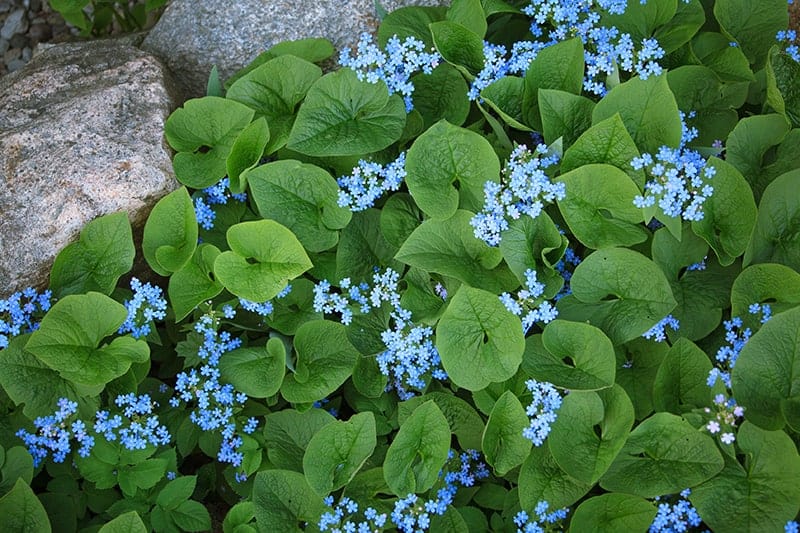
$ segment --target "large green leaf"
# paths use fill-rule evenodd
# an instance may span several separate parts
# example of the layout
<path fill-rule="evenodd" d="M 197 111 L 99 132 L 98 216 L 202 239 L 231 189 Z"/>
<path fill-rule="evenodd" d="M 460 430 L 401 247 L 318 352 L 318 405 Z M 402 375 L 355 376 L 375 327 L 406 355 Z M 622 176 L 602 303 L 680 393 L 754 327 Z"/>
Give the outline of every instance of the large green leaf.
<path fill-rule="evenodd" d="M 305 323 L 299 327 L 294 338 L 294 346 L 297 353 L 297 360 L 295 372 L 286 375 L 281 388 L 281 393 L 287 401 L 295 403 L 307 403 L 321 400 L 339 387 L 351 374 L 356 363 L 359 353 L 348 340 L 345 326 L 331 321 L 318 320 Z"/>
<path fill-rule="evenodd" d="M 236 349 L 226 354 L 220 361 L 219 366 L 221 377 L 228 383 L 232 384 L 237 390 L 253 398 L 267 398 L 277 393 L 284 378 L 286 359 L 286 350 L 282 341 L 278 338 L 270 338 L 264 346 L 250 346 Z"/>
<path fill-rule="evenodd" d="M 375 84 L 359 81 L 355 72 L 349 69 L 343 69 L 323 76 L 313 84 L 299 110 L 287 142 L 288 148 L 307 155 L 316 156 L 333 156 L 360 155 L 380 150 L 387 147 L 401 137 L 406 120 L 405 106 L 400 95 L 390 95 L 384 81 Z"/>
<path fill-rule="evenodd" d="M 533 509 L 539 501 L 547 501 L 552 509 L 570 506 L 584 496 L 592 488 L 593 484 L 581 482 L 568 474 L 560 467 L 553 457 L 548 446 L 544 445 L 540 447 L 533 447 L 530 454 L 521 467 L 519 475 L 519 488 L 518 495 L 520 504 L 523 509 Z"/>
<path fill-rule="evenodd" d="M 285 409 L 271 413 L 265 417 L 264 429 L 263 433 L 267 450 L 269 461 L 279 469 L 291 470 L 303 473 L 303 458 L 308 444 L 314 435 L 325 426 L 337 420 L 324 409 L 313 408 L 303 412 L 296 411 L 292 409 Z"/>
<path fill-rule="evenodd" d="M 525 74 L 525 86 L 522 107 L 525 124 L 538 128 L 543 123 L 539 114 L 539 89 L 550 89 L 562 91 L 577 95 L 582 92 L 584 73 L 584 55 L 583 44 L 579 38 L 573 38 L 547 47 L 540 51 L 529 66 Z"/>
<path fill-rule="evenodd" d="M 3 531 L 10 533 L 49 533 L 53 530 L 44 507 L 29 486 L 20 478 L 14 486 L 12 490 L 0 499 L 0 522 L 3 526 Z"/>
<path fill-rule="evenodd" d="M 246 171 L 252 168 L 259 163 L 263 155 L 270 136 L 270 132 L 265 118 L 261 117 L 254 121 L 240 133 L 232 147 L 226 163 L 227 173 L 229 180 L 229 188 L 234 193 L 243 193 L 246 188 Z"/>
<path fill-rule="evenodd" d="M 618 386 L 599 392 L 582 392 L 574 391 L 567 395 L 557 413 L 557 418 L 553 425 L 547 442 L 552 455 L 560 467 L 572 477 L 586 483 L 594 483 L 604 474 L 624 445 L 634 422 L 634 410 L 630 400 L 622 388 Z"/>
<path fill-rule="evenodd" d="M 570 533 L 614 533 L 622 531 L 644 531 L 648 529 L 656 515 L 657 509 L 653 503 L 634 495 L 615 493 L 608 493 L 590 498 L 580 504 L 574 512 L 570 521 Z"/>
<path fill-rule="evenodd" d="M 430 31 L 433 37 L 433 41 L 437 50 L 446 61 L 468 74 L 477 75 L 484 66 L 483 44 L 482 37 L 457 22 L 446 20 L 429 24 Z"/>
<path fill-rule="evenodd" d="M 666 75 L 648 77 L 647 81 L 636 77 L 613 88 L 595 107 L 593 113 L 593 124 L 596 124 L 618 113 L 639 149 L 644 152 L 654 153 L 663 145 L 678 146 L 681 138 L 681 122 L 676 101 L 668 85 Z"/>
<path fill-rule="evenodd" d="M 170 276 L 168 288 L 169 299 L 176 316 L 176 320 L 180 321 L 195 309 L 197 305 L 213 298 L 221 292 L 224 287 L 214 276 L 214 262 L 221 252 L 214 245 L 204 243 L 197 247 L 190 261 L 182 268 Z"/>
<path fill-rule="evenodd" d="M 486 15 L 483 9 L 481 0 L 453 0 L 446 14 L 446 19 L 460 24 L 479 36 L 483 37 L 487 29 Z"/>
<path fill-rule="evenodd" d="M 165 124 L 165 135 L 170 145 L 178 152 L 172 162 L 178 180 L 185 185 L 194 188 L 204 188 L 215 184 L 227 174 L 226 161 L 233 145 L 240 132 L 249 124 L 254 114 L 253 110 L 235 101 L 213 96 L 188 100 L 183 106 L 172 113 Z"/>
<path fill-rule="evenodd" d="M 285 470 L 265 470 L 257 474 L 254 482 L 252 497 L 256 520 L 260 528 L 266 531 L 299 532 L 303 531 L 300 526 L 302 522 L 316 521 L 326 508 L 321 497 L 314 492 L 303 475 L 297 472 Z"/>
<path fill-rule="evenodd" d="M 726 161 L 738 169 L 752 187 L 756 201 L 760 199 L 769 182 L 768 176 L 762 169 L 762 161 L 769 150 L 783 141 L 791 127 L 783 116 L 776 114 L 748 116 L 739 121 L 729 135 L 726 142 Z"/>
<path fill-rule="evenodd" d="M 318 252 L 332 248 L 338 242 L 339 236 L 338 230 L 344 227 L 350 222 L 352 212 L 336 204 L 339 189 L 335 181 L 328 172 L 319 167 L 293 160 L 282 160 L 265 164 L 247 173 L 248 180 L 252 196 L 262 217 L 277 221 L 292 230 L 308 252 Z"/>
<path fill-rule="evenodd" d="M 512 469 L 522 464 L 528 455 L 532 445 L 531 441 L 523 436 L 523 431 L 530 423 L 525 409 L 512 391 L 506 391 L 495 403 L 483 433 L 481 448 L 486 457 L 487 463 L 493 467 L 498 476 L 503 476 Z"/>
<path fill-rule="evenodd" d="M 403 266 L 397 261 L 393 259 L 398 249 L 384 237 L 380 226 L 381 210 L 371 208 L 360 212 L 354 213 L 350 223 L 342 230 L 335 257 L 335 270 L 337 279 L 349 277 L 355 282 L 371 280 L 376 266 L 380 268 L 389 267 L 399 271 Z"/>
<path fill-rule="evenodd" d="M 724 468 L 724 460 L 714 440 L 679 417 L 668 413 L 657 413 L 636 427 L 629 437 L 626 444 L 600 482 L 601 486 L 608 491 L 616 491 L 636 494 L 645 497 L 650 497 L 683 491 L 687 486 L 692 487 L 711 478 Z"/>
<path fill-rule="evenodd" d="M 303 459 L 304 472 L 310 486 L 319 494 L 323 496 L 348 484 L 372 453 L 376 445 L 376 434 L 375 419 L 372 412 L 367 411 L 352 416 L 348 422 L 338 421 L 327 425 L 318 431 L 309 442 Z"/>
<path fill-rule="evenodd" d="M 297 238 L 288 228 L 270 219 L 238 223 L 227 230 L 227 238 L 231 251 L 224 252 L 217 257 L 214 263 L 214 272 L 221 283 L 234 295 L 256 302 L 263 302 L 274 298 L 286 285 L 288 281 L 297 277 L 312 267 L 311 261 Z"/>
<path fill-rule="evenodd" d="M 108 344 L 98 345 L 107 337 L 115 333 L 128 315 L 125 307 L 101 293 L 90 292 L 84 295 L 70 295 L 57 302 L 42 320 L 39 328 L 31 336 L 25 347 L 51 368 L 59 372 L 62 377 L 78 384 L 93 386 L 104 385 L 127 372 L 132 363 L 148 361 L 149 348 L 146 342 L 127 336 L 117 337 Z"/>
<path fill-rule="evenodd" d="M 418 407 L 399 429 L 387 452 L 383 468 L 385 481 L 395 495 L 404 497 L 411 493 L 421 493 L 431 488 L 439 477 L 439 472 L 447 460 L 450 447 L 451 433 L 446 419 L 434 401 L 428 401 Z"/>
<path fill-rule="evenodd" d="M 723 33 L 738 43 L 751 63 L 758 68 L 764 64 L 768 50 L 775 41 L 775 36 L 778 31 L 786 29 L 789 21 L 786 3 L 782 0 L 765 0 L 754 2 L 747 0 L 718 0 L 714 3 L 713 12 Z"/>
<path fill-rule="evenodd" d="M 440 121 L 429 129 L 417 139 L 409 150 L 406 159 L 407 183 L 409 191 L 419 208 L 429 216 L 439 219 L 445 219 L 453 216 L 460 204 L 465 208 L 476 212 L 483 204 L 483 187 L 485 181 L 499 179 L 500 163 L 490 143 L 480 134 L 452 125 L 445 121 Z"/>
<path fill-rule="evenodd" d="M 388 40 L 396 35 L 401 41 L 409 37 L 413 37 L 424 42 L 427 48 L 433 47 L 433 39 L 429 27 L 430 23 L 445 20 L 447 7 L 437 6 L 422 6 L 414 5 L 406 7 L 401 7 L 388 13 L 382 20 L 377 33 L 378 41 L 381 46 L 385 46 Z"/>
<path fill-rule="evenodd" d="M 147 533 L 148 530 L 140 517 L 136 511 L 129 511 L 120 515 L 103 525 L 97 533 Z"/>
<path fill-rule="evenodd" d="M 414 109 L 422 115 L 425 129 L 429 128 L 438 121 L 443 119 L 451 124 L 459 126 L 466 120 L 470 107 L 470 103 L 467 97 L 468 87 L 463 77 L 456 68 L 446 63 L 442 63 L 429 74 L 421 74 L 413 77 L 414 91 L 412 98 Z"/>
<path fill-rule="evenodd" d="M 227 98 L 244 104 L 255 111 L 256 115 L 265 117 L 268 123 L 269 141 L 266 145 L 266 153 L 271 153 L 285 145 L 295 120 L 298 107 L 312 86 L 322 75 L 322 70 L 314 64 L 293 55 L 282 55 L 267 62 L 240 78 L 228 88 Z"/>
<path fill-rule="evenodd" d="M 757 331 L 742 349 L 732 372 L 732 388 L 737 402 L 746 409 L 748 420 L 768 430 L 781 429 L 787 421 L 794 429 L 800 428 L 800 353 L 800 307 L 796 307 L 773 317 Z"/>
<path fill-rule="evenodd" d="M 740 255 L 745 252 L 755 223 L 757 210 L 751 189 L 746 181 L 736 168 L 724 161 L 716 158 L 710 158 L 707 164 L 715 168 L 717 172 L 712 179 L 714 190 L 712 195 L 703 205 L 703 220 L 691 222 L 693 231 L 707 242 L 716 253 L 721 265 L 728 266 Z"/>
<path fill-rule="evenodd" d="M 77 402 L 82 394 L 99 394 L 102 390 L 102 385 L 88 388 L 80 387 L 65 379 L 34 355 L 23 348 L 29 339 L 29 335 L 22 335 L 12 339 L 7 347 L 0 351 L 0 386 L 16 405 L 23 405 L 23 414 L 31 420 L 52 414 L 54 405 L 59 398 L 66 398 Z"/>
<path fill-rule="evenodd" d="M 522 365 L 527 374 L 540 381 L 546 381 L 564 389 L 575 390 L 597 390 L 610 387 L 614 384 L 616 361 L 612 343 L 601 330 L 589 324 L 558 319 L 548 323 L 541 335 L 534 335 L 527 338 Z"/>
<path fill-rule="evenodd" d="M 561 235 L 559 229 L 553 221 L 546 213 L 542 212 L 535 218 L 525 216 L 518 219 L 509 221 L 509 228 L 504 232 L 499 247 L 505 261 L 522 285 L 526 282 L 525 271 L 532 268 L 537 272 L 537 280 L 545 285 L 543 296 L 547 298 L 551 298 L 560 291 L 564 284 L 563 277 L 554 267 L 561 259 L 568 244 L 567 238 Z"/>
<path fill-rule="evenodd" d="M 628 33 L 632 38 L 634 42 L 639 42 L 643 39 L 651 37 L 656 29 L 670 21 L 676 13 L 679 0 L 657 0 L 644 2 L 629 2 L 623 14 L 604 14 L 602 21 L 604 25 L 617 27 L 620 32 Z"/>
<path fill-rule="evenodd" d="M 567 193 L 564 199 L 558 201 L 559 210 L 576 238 L 587 247 L 597 249 L 615 246 L 629 246 L 645 241 L 649 234 L 642 225 L 643 219 L 641 210 L 634 206 L 633 200 L 640 192 L 637 186 L 626 173 L 614 166 L 606 164 L 587 164 L 561 175 L 558 179 L 565 184 Z"/>
<path fill-rule="evenodd" d="M 766 188 L 759 204 L 756 224 L 748 247 L 744 256 L 744 264 L 759 263 L 779 263 L 800 271 L 800 247 L 797 242 L 800 237 L 800 197 L 797 192 L 800 181 L 800 170 L 794 170 L 778 177 Z"/>
<path fill-rule="evenodd" d="M 540 88 L 538 94 L 538 101 L 545 143 L 550 145 L 560 138 L 565 146 L 571 146 L 577 138 L 592 125 L 592 112 L 595 105 L 593 101 L 585 97 L 558 90 Z"/>
<path fill-rule="evenodd" d="M 159 275 L 167 276 L 181 269 L 192 257 L 196 248 L 198 239 L 198 227 L 193 203 L 186 188 L 182 187 L 159 200 L 152 210 L 145 224 L 142 245 L 142 252 L 149 266 Z"/>
<path fill-rule="evenodd" d="M 800 273 L 784 265 L 768 263 L 763 263 L 750 266 L 741 271 L 733 284 L 730 297 L 731 309 L 731 316 L 745 317 L 748 313 L 748 307 L 754 303 L 768 302 L 774 314 L 790 309 L 800 304 Z"/>
<path fill-rule="evenodd" d="M 634 142 L 627 130 L 619 114 L 616 113 L 610 117 L 596 123 L 582 134 L 565 152 L 561 164 L 561 172 L 566 173 L 585 165 L 595 163 L 599 164 L 604 163 L 614 166 L 628 174 L 640 189 L 644 188 L 645 180 L 643 171 L 634 169 L 630 164 L 632 160 L 640 155 Z"/>
<path fill-rule="evenodd" d="M 800 83 L 800 65 L 789 55 L 780 51 L 776 45 L 770 51 L 766 70 L 767 78 L 767 103 L 774 109 L 780 113 L 795 127 L 800 126 L 800 93 L 797 88 Z"/>
<path fill-rule="evenodd" d="M 480 449 L 482 435 L 484 431 L 484 422 L 478 413 L 468 402 L 449 392 L 431 392 L 424 395 L 414 397 L 398 404 L 398 423 L 403 424 L 418 406 L 427 401 L 431 400 L 435 401 L 447 420 L 449 426 L 463 449 Z"/>
<path fill-rule="evenodd" d="M 762 430 L 745 421 L 738 432 L 737 444 L 746 458 L 744 467 L 729 457 L 726 461 L 726 467 L 719 475 L 692 489 L 690 499 L 707 525 L 715 531 L 745 532 L 760 531 L 782 531 L 787 522 L 796 518 L 800 505 L 800 485 L 797 481 L 800 476 L 800 459 L 795 445 L 785 433 L 778 431 L 770 432 Z"/>
<path fill-rule="evenodd" d="M 451 381 L 458 386 L 474 391 L 482 389 L 493 382 L 505 381 L 515 374 L 522 360 L 525 343 L 520 320 L 506 309 L 496 295 L 480 289 L 462 286 L 454 296 L 436 327 L 436 345 L 442 360 L 442 364 Z"/>
<path fill-rule="evenodd" d="M 474 232 L 470 224 L 472 212 L 458 209 L 452 217 L 444 220 L 428 219 L 414 230 L 397 253 L 394 258 L 408 265 L 455 278 L 469 285 L 497 293 L 514 288 L 519 283 L 506 266 L 501 264 L 502 255 L 499 249 L 492 248 L 474 236 Z"/>
<path fill-rule="evenodd" d="M 676 414 L 688 413 L 693 409 L 707 407 L 711 402 L 712 391 L 707 384 L 707 378 L 712 366 L 707 355 L 696 345 L 687 339 L 683 338 L 677 340 L 671 348 L 659 367 L 653 388 L 653 396 L 654 406 L 657 411 L 666 411 Z"/>
<path fill-rule="evenodd" d="M 611 248 L 593 252 L 577 266 L 571 279 L 572 299 L 563 298 L 558 305 L 559 311 L 564 310 L 563 317 L 568 320 L 579 321 L 587 320 L 591 324 L 602 329 L 614 344 L 621 344 L 640 336 L 670 312 L 676 304 L 668 282 L 661 270 L 649 259 L 635 251 L 622 248 Z"/>
<path fill-rule="evenodd" d="M 120 277 L 132 268 L 135 251 L 130 223 L 127 214 L 123 212 L 99 217 L 86 225 L 81 231 L 79 240 L 61 249 L 53 264 L 50 274 L 50 288 L 57 299 L 70 294 L 75 294 L 93 291 L 111 294 Z"/>

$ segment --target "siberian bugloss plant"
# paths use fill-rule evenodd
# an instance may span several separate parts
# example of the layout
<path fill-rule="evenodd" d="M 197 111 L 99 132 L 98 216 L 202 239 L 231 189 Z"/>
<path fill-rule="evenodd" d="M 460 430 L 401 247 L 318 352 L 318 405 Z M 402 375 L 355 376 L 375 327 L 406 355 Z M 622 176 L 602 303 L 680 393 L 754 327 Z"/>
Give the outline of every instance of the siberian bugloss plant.
<path fill-rule="evenodd" d="M 46 291 L 26 290 L 0 300 L 0 519 L 6 532 L 24 522 L 42 531 L 454 531 L 757 531 L 796 532 L 800 498 L 800 242 L 800 108 L 796 41 L 783 0 L 452 1 L 450 7 L 407 7 L 386 15 L 376 36 L 364 35 L 354 49 L 339 51 L 340 69 L 324 74 L 319 65 L 335 53 L 322 38 L 274 46 L 227 84 L 225 94 L 189 100 L 168 119 L 165 132 L 181 187 L 159 201 L 146 222 L 138 250 L 125 213 L 99 217 L 56 259 Z M 153 271 L 129 275 L 138 252 Z"/>

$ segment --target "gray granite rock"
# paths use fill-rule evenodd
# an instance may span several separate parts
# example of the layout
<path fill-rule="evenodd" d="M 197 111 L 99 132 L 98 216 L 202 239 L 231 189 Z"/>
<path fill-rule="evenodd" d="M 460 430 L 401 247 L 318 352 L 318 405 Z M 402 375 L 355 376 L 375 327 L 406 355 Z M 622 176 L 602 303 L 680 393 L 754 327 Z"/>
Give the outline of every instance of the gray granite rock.
<path fill-rule="evenodd" d="M 0 243 L 0 298 L 28 285 L 45 286 L 52 260 L 65 245 L 74 240 L 85 223 L 102 214 L 126 210 L 135 226 L 141 226 L 151 207 L 162 196 L 177 187 L 171 164 L 171 153 L 164 140 L 163 129 L 166 118 L 180 102 L 180 96 L 164 66 L 154 57 L 128 44 L 110 40 L 53 46 L 35 57 L 23 69 L 0 79 Z"/>
<path fill-rule="evenodd" d="M 192 97 L 204 94 L 209 72 L 215 64 L 224 80 L 251 61 L 262 51 L 281 41 L 312 37 L 324 37 L 330 39 L 338 49 L 355 44 L 363 31 L 375 31 L 378 24 L 374 0 L 173 0 L 141 46 L 164 60 Z M 449 0 L 383 0 L 382 5 L 389 11 L 409 5 L 449 5 Z"/>

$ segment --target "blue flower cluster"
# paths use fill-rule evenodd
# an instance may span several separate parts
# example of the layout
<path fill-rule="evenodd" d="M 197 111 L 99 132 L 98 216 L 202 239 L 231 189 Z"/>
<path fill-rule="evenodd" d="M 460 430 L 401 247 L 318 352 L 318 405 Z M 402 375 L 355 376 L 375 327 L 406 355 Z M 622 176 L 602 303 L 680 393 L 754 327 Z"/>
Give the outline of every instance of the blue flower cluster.
<path fill-rule="evenodd" d="M 438 380 L 445 380 L 448 376 L 442 368 L 439 354 L 432 340 L 433 330 L 429 327 L 415 326 L 411 320 L 411 312 L 401 307 L 398 289 L 399 273 L 388 267 L 383 273 L 376 269 L 371 286 L 365 282 L 354 286 L 348 277 L 339 282 L 342 293 L 331 292 L 331 284 L 326 280 L 322 280 L 314 286 L 314 311 L 340 314 L 343 325 L 349 325 L 353 317 L 353 307 L 357 307 L 362 314 L 369 313 L 371 309 L 378 308 L 387 302 L 392 308 L 391 315 L 393 327 L 384 331 L 380 336 L 386 347 L 376 358 L 382 374 L 391 378 L 386 390 L 396 390 L 400 398 L 405 400 L 414 396 L 413 390 L 423 390 L 427 385 L 428 376 Z"/>
<path fill-rule="evenodd" d="M 509 228 L 508 218 L 517 219 L 524 214 L 536 219 L 546 204 L 564 198 L 566 193 L 564 184 L 560 182 L 553 183 L 543 170 L 557 163 L 558 159 L 557 155 L 547 155 L 548 148 L 540 143 L 533 152 L 524 145 L 516 146 L 502 172 L 500 183 L 489 180 L 484 183 L 484 204 L 482 210 L 471 219 L 470 223 L 474 229 L 474 236 L 492 246 L 498 246 L 501 240 L 501 232 Z"/>
<path fill-rule="evenodd" d="M 702 271 L 706 270 L 707 266 L 706 261 L 708 257 L 706 255 L 701 261 L 690 265 L 686 267 L 686 272 L 693 271 Z"/>
<path fill-rule="evenodd" d="M 474 450 L 467 450 L 458 457 L 460 464 L 457 470 L 448 470 L 446 464 L 443 474 L 444 486 L 438 490 L 435 498 L 423 500 L 415 494 L 411 494 L 397 501 L 391 514 L 391 520 L 397 527 L 400 532 L 423 532 L 429 530 L 431 515 L 443 515 L 446 511 L 448 506 L 452 504 L 459 488 L 473 486 L 476 480 L 488 477 L 489 472 L 486 466 L 480 459 L 480 454 Z M 456 455 L 451 449 L 449 455 L 449 462 L 455 462 Z"/>
<path fill-rule="evenodd" d="M 785 42 L 785 51 L 795 62 L 800 62 L 800 49 L 796 43 L 797 39 L 797 34 L 796 30 L 790 29 L 778 31 L 776 37 L 777 42 L 783 45 Z"/>
<path fill-rule="evenodd" d="M 211 206 L 226 204 L 231 198 L 241 202 L 245 202 L 247 198 L 246 193 L 241 193 L 235 194 L 230 191 L 229 186 L 230 185 L 229 178 L 225 177 L 216 184 L 210 187 L 204 189 L 195 197 L 194 204 L 196 218 L 201 227 L 207 230 L 213 230 L 216 213 Z"/>
<path fill-rule="evenodd" d="M 139 396 L 132 393 L 117 396 L 115 403 L 117 407 L 123 408 L 121 417 L 118 413 L 112 416 L 105 410 L 97 411 L 93 430 L 98 434 L 102 434 L 107 441 L 118 441 L 124 447 L 130 450 L 145 449 L 149 445 L 157 446 L 170 444 L 171 436 L 167 428 L 161 424 L 157 415 L 153 414 L 153 408 L 159 405 L 146 394 Z"/>
<path fill-rule="evenodd" d="M 359 80 L 375 84 L 381 79 L 385 82 L 391 95 L 399 92 L 403 96 L 407 112 L 413 110 L 413 104 L 411 96 L 415 89 L 409 77 L 420 71 L 429 75 L 441 60 L 441 56 L 435 51 L 429 53 L 425 51 L 425 44 L 421 41 L 410 36 L 401 42 L 396 34 L 388 40 L 384 52 L 373 41 L 372 35 L 366 32 L 361 35 L 353 57 L 349 48 L 341 51 L 339 59 L 340 66 L 355 70 Z"/>
<path fill-rule="evenodd" d="M 735 435 L 733 431 L 737 424 L 739 419 L 744 416 L 744 408 L 737 405 L 736 401 L 732 398 L 728 398 L 725 394 L 716 394 L 714 400 L 714 406 L 716 410 L 714 417 L 703 427 L 713 435 L 719 434 L 721 441 L 725 444 L 732 444 L 735 440 Z M 707 415 L 712 413 L 710 408 L 705 408 L 704 411 Z"/>
<path fill-rule="evenodd" d="M 34 425 L 37 429 L 37 433 L 30 433 L 23 429 L 17 431 L 16 436 L 22 439 L 33 459 L 34 467 L 38 467 L 51 451 L 54 462 L 61 463 L 72 450 L 71 442 L 73 438 L 82 446 L 77 450 L 80 457 L 87 457 L 94 445 L 94 438 L 86 433 L 86 424 L 81 420 L 75 420 L 70 426 L 67 421 L 77 413 L 78 404 L 66 398 L 60 398 L 57 402 L 58 409 L 53 415 L 35 418 Z"/>
<path fill-rule="evenodd" d="M 356 516 L 361 508 L 357 502 L 348 497 L 343 497 L 334 506 L 334 497 L 329 495 L 323 501 L 331 510 L 324 513 L 317 525 L 321 531 L 327 531 L 343 533 L 369 533 L 380 531 L 389 523 L 393 524 L 400 531 L 410 533 L 422 533 L 430 529 L 431 517 L 435 515 L 443 515 L 454 500 L 459 488 L 475 486 L 477 480 L 483 479 L 489 476 L 489 472 L 485 464 L 481 461 L 479 451 L 468 450 L 457 456 L 452 449 L 448 455 L 448 462 L 439 475 L 444 484 L 437 492 L 435 497 L 426 500 L 412 493 L 396 502 L 390 517 L 392 522 L 387 522 L 387 514 L 376 511 L 373 507 L 366 507 L 363 512 L 363 516 Z"/>
<path fill-rule="evenodd" d="M 642 79 L 663 73 L 658 61 L 664 57 L 665 53 L 655 38 L 644 38 L 637 48 L 630 34 L 620 32 L 616 27 L 600 25 L 600 11 L 605 11 L 611 14 L 623 14 L 627 6 L 626 0 L 588 0 L 579 2 L 574 0 L 535 0 L 522 10 L 531 20 L 530 32 L 541 41 L 535 43 L 542 47 L 548 46 L 578 36 L 584 44 L 584 58 L 586 66 L 586 74 L 584 80 L 584 90 L 602 96 L 608 91 L 604 82 L 598 79 L 599 75 L 612 76 L 619 70 L 639 75 Z"/>
<path fill-rule="evenodd" d="M 513 45 L 510 57 L 506 60 L 507 48 L 503 45 L 497 45 L 484 41 L 483 49 L 484 65 L 482 69 L 471 83 L 468 93 L 468 98 L 472 101 L 479 100 L 480 92 L 488 86 L 509 74 L 524 74 L 541 49 L 545 47 L 544 43 L 528 41 L 518 41 Z"/>
<path fill-rule="evenodd" d="M 519 533 L 544 533 L 547 531 L 552 531 L 556 525 L 566 519 L 569 512 L 568 508 L 559 509 L 548 513 L 550 505 L 548 501 L 539 501 L 534 508 L 532 515 L 523 510 L 517 513 L 513 519 Z"/>
<path fill-rule="evenodd" d="M 140 280 L 134 277 L 131 281 L 130 286 L 133 292 L 132 300 L 125 300 L 124 305 L 128 312 L 127 318 L 119 328 L 118 333 L 122 334 L 129 333 L 135 338 L 146 337 L 151 331 L 151 323 L 155 320 L 163 320 L 166 316 L 167 303 L 161 288 L 148 283 L 142 284 Z"/>
<path fill-rule="evenodd" d="M 47 290 L 40 294 L 34 289 L 29 287 L 20 292 L 15 292 L 6 299 L 0 299 L 0 349 L 6 348 L 11 337 L 34 331 L 38 328 L 39 323 L 34 320 L 34 314 L 44 313 L 51 308 L 51 291 Z"/>
<path fill-rule="evenodd" d="M 239 303 L 243 309 L 265 317 L 269 315 L 275 310 L 271 300 L 259 303 L 240 298 Z M 276 297 L 277 299 L 281 299 L 287 296 L 291 292 L 292 288 L 291 284 L 287 284 L 287 286 L 278 293 Z M 233 318 L 233 316 L 229 316 L 225 318 Z M 232 311 L 227 311 L 229 315 Z"/>
<path fill-rule="evenodd" d="M 195 331 L 203 336 L 203 344 L 198 350 L 198 355 L 204 363 L 199 370 L 193 368 L 177 375 L 174 395 L 170 400 L 170 405 L 178 408 L 183 402 L 197 404 L 190 415 L 190 420 L 204 431 L 220 431 L 223 439 L 217 458 L 221 463 L 228 463 L 235 467 L 240 467 L 244 455 L 237 450 L 244 443 L 237 431 L 236 412 L 248 401 L 245 393 L 237 392 L 231 384 L 220 383 L 219 360 L 224 354 L 241 346 L 241 339 L 235 339 L 227 332 L 218 332 L 219 321 L 213 312 L 203 316 L 195 325 Z M 245 433 L 254 431 L 257 424 L 250 418 L 241 431 Z M 226 310 L 226 317 L 232 318 L 233 310 Z M 240 475 L 237 480 L 245 478 Z"/>
<path fill-rule="evenodd" d="M 371 533 L 375 531 L 381 531 L 387 520 L 386 513 L 378 513 L 373 507 L 366 507 L 363 513 L 363 520 L 353 520 L 352 516 L 359 512 L 359 504 L 348 497 L 344 497 L 334 506 L 334 497 L 329 495 L 324 499 L 324 503 L 333 510 L 324 512 L 317 525 L 320 531 L 329 531 L 337 533 Z"/>
<path fill-rule="evenodd" d="M 360 160 L 357 167 L 353 167 L 352 174 L 336 179 L 340 189 L 338 196 L 338 206 L 347 208 L 353 212 L 363 211 L 373 206 L 376 200 L 382 196 L 384 192 L 397 191 L 402 184 L 406 176 L 405 163 L 405 152 L 402 152 L 395 160 L 384 166 L 377 163 Z"/>
<path fill-rule="evenodd" d="M 541 382 L 530 378 L 526 383 L 526 387 L 532 395 L 532 402 L 527 406 L 526 411 L 530 422 L 529 426 L 523 430 L 523 436 L 531 441 L 536 446 L 541 446 L 551 431 L 551 425 L 557 418 L 557 412 L 562 403 L 562 396 L 550 382 Z"/>
<path fill-rule="evenodd" d="M 657 513 L 648 530 L 649 533 L 668 533 L 688 531 L 690 527 L 696 527 L 700 526 L 702 520 L 696 510 L 687 499 L 690 494 L 690 489 L 684 489 L 680 494 L 680 498 L 676 502 L 671 504 L 663 501 L 661 497 L 656 497 L 654 501 L 659 502 Z"/>
<path fill-rule="evenodd" d="M 785 526 L 785 533 L 800 533 L 800 524 L 797 523 L 799 522 L 793 521 L 788 521 Z"/>
<path fill-rule="evenodd" d="M 692 221 L 702 220 L 704 216 L 702 206 L 713 193 L 714 189 L 710 182 L 716 171 L 699 152 L 688 148 L 686 144 L 696 138 L 698 134 L 697 130 L 686 125 L 687 114 L 681 113 L 682 125 L 682 140 L 678 149 L 662 145 L 655 156 L 645 153 L 631 161 L 631 166 L 636 170 L 644 169 L 651 179 L 646 182 L 644 194 L 635 196 L 633 204 L 641 209 L 651 207 L 657 203 L 666 216 Z M 689 113 L 688 118 L 694 117 L 694 113 Z"/>
<path fill-rule="evenodd" d="M 543 301 L 537 305 L 537 301 L 543 294 L 545 289 L 545 285 L 538 281 L 536 271 L 528 268 L 525 272 L 526 283 L 525 288 L 517 292 L 517 297 L 515 298 L 505 291 L 498 297 L 505 307 L 513 314 L 522 318 L 522 325 L 523 333 L 527 333 L 536 322 L 549 323 L 557 317 L 558 313 L 557 309 L 548 301 Z M 526 311 L 524 318 L 522 315 Z"/>
<path fill-rule="evenodd" d="M 679 330 L 679 321 L 670 314 L 663 318 L 659 322 L 641 336 L 647 339 L 652 339 L 656 342 L 662 342 L 666 340 L 666 330 L 668 327 L 675 331 Z"/>
<path fill-rule="evenodd" d="M 720 347 L 715 356 L 717 366 L 710 371 L 707 382 L 709 387 L 713 387 L 719 378 L 727 388 L 731 388 L 730 371 L 734 368 L 740 352 L 752 335 L 751 329 L 743 327 L 743 320 L 739 317 L 734 317 L 723 322 L 726 333 L 725 338 L 728 345 Z M 748 312 L 753 315 L 761 315 L 760 322 L 765 323 L 772 317 L 771 305 L 767 304 L 760 304 L 756 303 L 749 306 Z"/>

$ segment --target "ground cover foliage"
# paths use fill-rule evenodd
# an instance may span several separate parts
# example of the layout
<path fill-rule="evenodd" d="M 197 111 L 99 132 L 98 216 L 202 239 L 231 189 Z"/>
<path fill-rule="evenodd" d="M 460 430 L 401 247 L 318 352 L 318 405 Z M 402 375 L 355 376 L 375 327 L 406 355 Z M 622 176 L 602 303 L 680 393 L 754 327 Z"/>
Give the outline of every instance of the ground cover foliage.
<path fill-rule="evenodd" d="M 454 0 L 449 8 L 408 7 L 385 15 L 378 33 L 339 56 L 340 69 L 325 75 L 319 65 L 334 53 L 321 38 L 278 44 L 224 85 L 212 74 L 206 97 L 188 101 L 169 118 L 165 132 L 181 188 L 157 202 L 137 248 L 125 213 L 97 218 L 55 260 L 48 291 L 26 290 L 0 302 L 0 514 L 4 531 L 296 531 L 796 531 L 800 497 L 800 225 L 798 54 L 784 0 L 533 2 Z M 129 274 L 138 253 L 153 271 L 145 282 Z"/>

